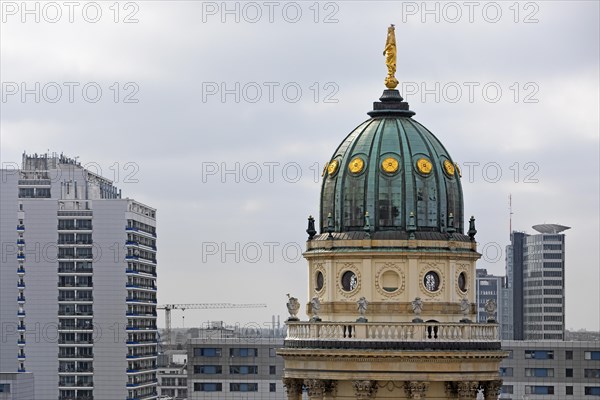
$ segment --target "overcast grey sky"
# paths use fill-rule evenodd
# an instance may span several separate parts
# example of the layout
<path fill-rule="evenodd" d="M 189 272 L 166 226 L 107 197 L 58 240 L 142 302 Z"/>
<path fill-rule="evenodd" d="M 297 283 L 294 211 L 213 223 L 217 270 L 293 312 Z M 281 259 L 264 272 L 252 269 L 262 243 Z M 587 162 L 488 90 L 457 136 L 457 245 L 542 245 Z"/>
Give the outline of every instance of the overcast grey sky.
<path fill-rule="evenodd" d="M 159 303 L 233 302 L 268 303 L 267 310 L 186 311 L 186 327 L 212 319 L 243 324 L 269 322 L 273 314 L 286 318 L 286 292 L 307 301 L 307 263 L 297 254 L 304 246 L 307 215 L 318 215 L 321 170 L 343 138 L 362 121 L 382 92 L 386 70 L 382 54 L 388 24 L 397 24 L 399 88 L 419 120 L 439 138 L 462 169 L 466 216 L 476 216 L 480 250 L 485 253 L 477 266 L 497 275 L 504 274 L 504 249 L 509 239 L 509 193 L 513 200 L 513 229 L 533 232 L 530 226 L 546 222 L 572 226 L 567 235 L 566 291 L 568 328 L 600 329 L 599 264 L 599 3 L 595 1 L 467 2 L 336 1 L 332 2 L 226 2 L 177 1 L 77 2 L 70 8 L 62 2 L 50 3 L 3 1 L 1 33 L 1 163 L 19 162 L 22 152 L 61 152 L 99 170 L 127 195 L 158 209 Z M 181 312 L 174 314 L 174 326 L 182 326 Z"/>

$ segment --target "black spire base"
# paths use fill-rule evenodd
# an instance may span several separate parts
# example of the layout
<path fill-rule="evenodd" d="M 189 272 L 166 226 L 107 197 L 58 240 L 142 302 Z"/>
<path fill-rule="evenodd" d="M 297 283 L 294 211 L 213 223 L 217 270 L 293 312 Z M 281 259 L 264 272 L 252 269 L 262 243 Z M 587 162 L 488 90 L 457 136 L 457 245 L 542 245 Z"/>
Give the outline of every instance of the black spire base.
<path fill-rule="evenodd" d="M 370 117 L 400 116 L 411 117 L 416 114 L 409 109 L 408 103 L 403 101 L 403 99 L 398 90 L 385 89 L 380 99 L 379 97 L 380 102 L 373 102 L 373 110 L 367 113 Z"/>

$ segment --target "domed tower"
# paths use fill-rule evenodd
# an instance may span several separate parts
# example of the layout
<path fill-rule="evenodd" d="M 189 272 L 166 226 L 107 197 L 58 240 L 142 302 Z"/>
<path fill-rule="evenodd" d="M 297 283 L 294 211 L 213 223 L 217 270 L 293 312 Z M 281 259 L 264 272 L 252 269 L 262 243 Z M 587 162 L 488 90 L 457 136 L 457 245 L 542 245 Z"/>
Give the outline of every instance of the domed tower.
<path fill-rule="evenodd" d="M 284 379 L 289 399 L 299 400 L 304 390 L 311 399 L 477 399 L 477 392 L 483 392 L 486 400 L 497 399 L 500 387 L 499 364 L 506 354 L 501 350 L 497 325 L 494 319 L 495 304 L 485 304 L 489 314 L 488 323 L 476 323 L 475 265 L 480 256 L 476 249 L 474 217 L 469 220 L 467 233 L 464 226 L 463 200 L 459 168 L 446 149 L 433 133 L 413 119 L 414 114 L 395 88 L 398 82 L 395 77 L 395 42 L 393 25 L 388 31 L 385 55 L 388 67 L 387 88 L 368 114 L 370 118 L 351 132 L 334 151 L 324 173 L 320 203 L 320 234 L 316 232 L 314 219 L 309 218 L 308 238 L 305 256 L 309 266 L 308 322 L 299 321 L 295 315 L 298 300 L 291 298 L 288 306 L 291 314 L 284 348 L 279 351 L 285 361 Z"/>

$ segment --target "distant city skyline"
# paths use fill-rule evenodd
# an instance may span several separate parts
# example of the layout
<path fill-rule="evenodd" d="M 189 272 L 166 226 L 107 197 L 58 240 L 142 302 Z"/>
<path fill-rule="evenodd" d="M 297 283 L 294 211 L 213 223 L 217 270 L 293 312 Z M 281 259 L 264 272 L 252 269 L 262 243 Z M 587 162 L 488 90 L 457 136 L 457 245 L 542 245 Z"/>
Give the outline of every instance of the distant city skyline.
<path fill-rule="evenodd" d="M 252 21 L 255 10 L 236 2 L 230 4 L 233 14 L 224 13 L 220 3 L 198 2 L 173 3 L 141 1 L 117 14 L 102 3 L 102 19 L 94 24 L 77 9 L 70 24 L 67 9 L 62 10 L 62 20 L 52 24 L 41 9 L 38 23 L 30 15 L 22 22 L 22 10 L 3 10 L 1 45 L 2 96 L 0 122 L 0 162 L 3 168 L 19 167 L 22 153 L 56 152 L 78 159 L 84 166 L 113 181 L 124 197 L 133 197 L 156 208 L 159 237 L 158 303 L 266 303 L 269 307 L 259 310 L 185 310 L 185 327 L 198 326 L 206 321 L 224 320 L 244 326 L 269 325 L 273 314 L 286 318 L 286 292 L 298 297 L 303 305 L 308 301 L 306 263 L 300 254 L 305 248 L 307 216 L 319 217 L 320 176 L 336 144 L 364 120 L 383 89 L 386 70 L 381 51 L 387 25 L 395 22 L 398 41 L 398 88 L 420 121 L 440 138 L 461 168 L 466 220 L 475 215 L 481 259 L 476 265 L 495 275 L 504 275 L 505 246 L 510 242 L 508 196 L 512 193 L 512 230 L 533 233 L 532 225 L 556 223 L 573 227 L 566 235 L 566 329 L 600 330 L 599 260 L 599 117 L 598 113 L 599 5 L 595 2 L 538 2 L 533 9 L 501 3 L 500 20 L 476 7 L 469 23 L 469 10 L 457 2 L 462 17 L 455 22 L 450 9 L 437 2 L 438 16 L 424 13 L 420 2 L 336 2 L 300 5 L 301 17 L 295 22 L 293 5 L 274 7 L 271 24 L 268 9 L 259 5 L 261 19 Z M 183 326 L 182 312 L 173 312 L 173 327 Z M 159 326 L 164 326 L 164 315 L 159 311 Z"/>

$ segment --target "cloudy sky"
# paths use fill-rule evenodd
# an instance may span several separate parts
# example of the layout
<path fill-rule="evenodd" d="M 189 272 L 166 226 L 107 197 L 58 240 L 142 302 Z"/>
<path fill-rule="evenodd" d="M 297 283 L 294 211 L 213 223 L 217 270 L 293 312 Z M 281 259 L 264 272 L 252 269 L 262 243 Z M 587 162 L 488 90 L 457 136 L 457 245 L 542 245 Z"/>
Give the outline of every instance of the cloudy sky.
<path fill-rule="evenodd" d="M 3 1 L 1 32 L 1 163 L 19 163 L 22 152 L 63 152 L 114 180 L 123 193 L 158 209 L 159 303 L 235 302 L 268 304 L 268 308 L 251 311 L 186 311 L 185 327 L 216 319 L 241 324 L 270 322 L 272 314 L 286 318 L 285 293 L 307 300 L 307 264 L 299 254 L 304 245 L 307 215 L 317 215 L 321 170 L 343 138 L 362 121 L 382 92 L 386 70 L 382 53 L 388 24 L 397 26 L 399 88 L 420 121 L 439 137 L 462 170 L 466 216 L 476 216 L 480 250 L 485 254 L 477 266 L 497 275 L 504 274 L 504 250 L 509 238 L 509 193 L 512 197 L 514 229 L 532 233 L 531 225 L 556 222 L 573 228 L 567 232 L 567 328 L 600 329 L 599 266 L 599 3 L 594 1 L 480 2 L 427 2 L 355 1 L 319 2 L 216 2 L 182 1 L 77 2 L 70 8 L 63 3 L 17 2 Z M 174 314 L 174 326 L 182 326 L 181 312 Z"/>

